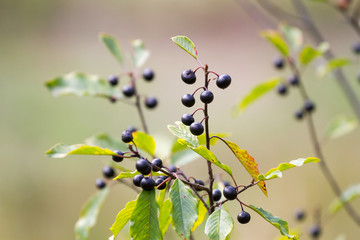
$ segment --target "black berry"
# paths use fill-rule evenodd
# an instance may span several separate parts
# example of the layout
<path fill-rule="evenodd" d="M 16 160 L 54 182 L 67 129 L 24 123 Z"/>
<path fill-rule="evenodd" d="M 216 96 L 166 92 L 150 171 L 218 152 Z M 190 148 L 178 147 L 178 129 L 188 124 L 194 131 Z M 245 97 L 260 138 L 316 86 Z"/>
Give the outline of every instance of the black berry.
<path fill-rule="evenodd" d="M 353 47 L 353 52 L 356 54 L 360 54 L 360 42 L 358 42 L 354 44 Z"/>
<path fill-rule="evenodd" d="M 153 189 L 154 189 L 155 183 L 155 182 L 152 178 L 146 177 L 145 177 L 141 180 L 140 185 L 142 188 L 143 189 L 147 191 L 149 191 Z"/>
<path fill-rule="evenodd" d="M 196 82 L 196 76 L 194 72 L 190 69 L 186 70 L 181 74 L 182 81 L 183 80 L 186 84 L 192 84 Z"/>
<path fill-rule="evenodd" d="M 225 187 L 230 186 L 230 183 L 226 181 L 223 182 L 223 183 Z"/>
<path fill-rule="evenodd" d="M 193 183 L 203 186 L 205 185 L 203 181 L 201 180 L 195 180 L 195 182 Z M 195 187 L 195 190 L 199 191 L 203 191 L 202 190 L 201 188 Z"/>
<path fill-rule="evenodd" d="M 306 215 L 303 209 L 298 209 L 297 211 L 296 209 L 295 216 L 296 220 L 301 221 L 305 218 Z"/>
<path fill-rule="evenodd" d="M 299 120 L 300 120 L 304 117 L 304 113 L 302 109 L 298 110 L 297 110 L 294 115 L 295 115 L 295 118 Z"/>
<path fill-rule="evenodd" d="M 243 211 L 239 213 L 237 217 L 238 222 L 242 224 L 245 224 L 249 222 L 251 218 L 250 214 L 247 212 Z"/>
<path fill-rule="evenodd" d="M 164 167 L 163 166 L 162 160 L 158 158 L 156 158 L 152 160 L 152 164 L 160 168 Z"/>
<path fill-rule="evenodd" d="M 200 96 L 200 100 L 204 103 L 208 104 L 212 102 L 214 98 L 214 96 L 212 92 L 208 90 L 206 90 L 202 92 Z"/>
<path fill-rule="evenodd" d="M 219 88 L 224 89 L 228 87 L 231 83 L 231 77 L 227 74 L 223 74 L 219 76 L 216 81 L 216 84 Z"/>
<path fill-rule="evenodd" d="M 151 109 L 156 107 L 158 102 L 156 98 L 154 97 L 147 97 L 145 100 L 145 106 L 150 109 Z"/>
<path fill-rule="evenodd" d="M 166 188 L 166 182 L 163 181 L 165 180 L 161 178 L 157 178 L 155 181 L 155 186 L 156 186 L 158 190 L 162 190 Z M 162 184 L 161 185 L 161 186 L 158 185 Z"/>
<path fill-rule="evenodd" d="M 122 134 L 122 140 L 124 143 L 128 143 L 132 141 L 133 139 L 132 132 L 128 131 L 129 130 L 125 130 Z"/>
<path fill-rule="evenodd" d="M 283 84 L 280 84 L 277 89 L 277 92 L 281 95 L 286 95 L 287 93 L 287 86 Z"/>
<path fill-rule="evenodd" d="M 97 188 L 100 189 L 104 188 L 106 185 L 105 181 L 103 179 L 97 178 L 95 183 Z"/>
<path fill-rule="evenodd" d="M 278 57 L 274 59 L 274 64 L 275 68 L 280 69 L 282 69 L 284 67 L 285 63 L 283 58 L 279 57 Z"/>
<path fill-rule="evenodd" d="M 299 80 L 298 76 L 294 75 L 290 76 L 288 80 L 291 85 L 294 86 L 298 86 L 299 84 Z"/>
<path fill-rule="evenodd" d="M 223 193 L 224 197 L 229 200 L 233 200 L 236 199 L 237 195 L 237 191 L 235 187 L 232 186 L 228 186 L 224 188 Z"/>
<path fill-rule="evenodd" d="M 112 156 L 113 161 L 117 162 L 121 162 L 123 159 L 123 157 L 119 156 Z M 124 153 L 120 151 L 114 151 L 119 155 L 123 155 Z"/>
<path fill-rule="evenodd" d="M 155 75 L 153 70 L 148 68 L 145 68 L 143 71 L 143 77 L 146 81 L 150 81 L 153 80 L 154 76 Z"/>
<path fill-rule="evenodd" d="M 131 97 L 135 94 L 135 90 L 133 86 L 126 85 L 124 86 L 123 86 L 122 90 L 123 94 L 127 97 Z"/>
<path fill-rule="evenodd" d="M 183 114 L 181 118 L 182 123 L 187 126 L 189 126 L 195 121 L 193 116 L 189 114 Z"/>
<path fill-rule="evenodd" d="M 169 170 L 174 173 L 178 171 L 177 170 L 176 166 L 171 166 L 170 165 Z"/>
<path fill-rule="evenodd" d="M 181 100 L 183 105 L 187 107 L 192 107 L 195 103 L 195 97 L 194 99 L 193 95 L 189 94 L 185 94 L 182 98 Z"/>
<path fill-rule="evenodd" d="M 321 229 L 319 225 L 316 224 L 311 227 L 309 232 L 310 234 L 313 238 L 317 238 L 320 237 L 321 233 Z"/>
<path fill-rule="evenodd" d="M 135 176 L 134 175 L 133 181 L 134 185 L 140 187 L 140 183 L 141 181 L 144 177 L 144 176 L 140 174 Z"/>
<path fill-rule="evenodd" d="M 114 75 L 110 75 L 108 78 L 108 80 L 111 86 L 116 86 L 118 83 L 118 77 Z"/>
<path fill-rule="evenodd" d="M 308 100 L 307 100 L 304 105 L 304 109 L 308 112 L 311 112 L 315 110 L 315 105 L 312 101 Z"/>
<path fill-rule="evenodd" d="M 117 100 L 117 98 L 115 97 L 110 97 L 109 99 L 111 103 L 115 103 Z"/>
<path fill-rule="evenodd" d="M 222 194 L 220 190 L 218 189 L 213 189 L 212 194 L 212 195 L 214 201 L 219 201 L 221 198 Z"/>
<path fill-rule="evenodd" d="M 109 166 L 105 166 L 103 169 L 103 174 L 105 178 L 113 178 L 115 174 L 115 172 L 113 168 Z"/>
<path fill-rule="evenodd" d="M 197 136 L 202 134 L 204 132 L 204 128 L 201 123 L 197 122 L 195 122 L 191 124 L 190 127 L 190 131 L 192 134 Z"/>
<path fill-rule="evenodd" d="M 142 159 L 139 159 L 136 163 L 136 167 L 137 171 L 144 175 L 146 175 L 150 173 L 151 171 L 151 167 L 150 163 L 146 160 L 141 158 Z"/>

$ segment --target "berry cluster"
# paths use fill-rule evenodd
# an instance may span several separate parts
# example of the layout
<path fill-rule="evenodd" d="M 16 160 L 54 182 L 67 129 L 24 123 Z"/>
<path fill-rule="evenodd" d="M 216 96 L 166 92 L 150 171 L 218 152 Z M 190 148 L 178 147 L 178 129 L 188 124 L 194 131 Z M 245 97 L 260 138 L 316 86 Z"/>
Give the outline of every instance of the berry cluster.
<path fill-rule="evenodd" d="M 313 223 L 310 227 L 308 233 L 312 238 L 313 239 L 317 239 L 321 236 L 322 230 L 319 221 L 316 222 L 318 223 Z M 304 210 L 302 209 L 297 209 L 295 212 L 294 216 L 296 220 L 300 222 L 300 221 L 304 221 L 306 217 L 306 214 Z"/>

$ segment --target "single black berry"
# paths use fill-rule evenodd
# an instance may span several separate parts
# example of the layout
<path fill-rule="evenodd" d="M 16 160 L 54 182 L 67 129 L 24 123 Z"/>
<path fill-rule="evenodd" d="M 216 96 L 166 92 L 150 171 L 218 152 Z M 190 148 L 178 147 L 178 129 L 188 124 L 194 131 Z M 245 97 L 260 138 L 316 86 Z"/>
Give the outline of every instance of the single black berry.
<path fill-rule="evenodd" d="M 137 131 L 137 130 L 134 126 L 130 126 L 125 130 L 132 132 L 132 133 Z"/>
<path fill-rule="evenodd" d="M 135 94 L 135 90 L 133 86 L 128 85 L 124 85 L 126 86 L 123 86 L 122 90 L 123 94 L 127 97 L 131 97 Z"/>
<path fill-rule="evenodd" d="M 212 102 L 214 98 L 214 96 L 212 92 L 208 90 L 206 90 L 202 92 L 200 96 L 200 100 L 204 103 L 208 104 Z"/>
<path fill-rule="evenodd" d="M 151 171 L 151 165 L 147 160 L 140 158 L 142 159 L 139 159 L 136 163 L 136 167 L 137 171 L 144 175 L 146 175 L 150 173 Z"/>
<path fill-rule="evenodd" d="M 297 110 L 294 115 L 295 115 L 295 118 L 299 120 L 300 120 L 304 117 L 304 113 L 302 109 L 298 110 Z"/>
<path fill-rule="evenodd" d="M 113 97 L 109 97 L 109 99 L 111 103 L 115 103 L 117 100 L 117 98 L 112 96 Z"/>
<path fill-rule="evenodd" d="M 159 178 L 164 180 L 168 178 L 168 176 L 166 175 L 162 175 L 157 178 Z"/>
<path fill-rule="evenodd" d="M 128 143 L 132 141 L 133 139 L 132 132 L 131 132 L 127 130 L 125 130 L 122 134 L 122 141 L 126 143 Z"/>
<path fill-rule="evenodd" d="M 182 123 L 185 125 L 189 126 L 195 121 L 193 116 L 189 114 L 183 114 L 181 118 Z"/>
<path fill-rule="evenodd" d="M 278 57 L 274 59 L 274 64 L 275 68 L 280 69 L 282 69 L 284 67 L 285 63 L 283 58 L 279 57 Z"/>
<path fill-rule="evenodd" d="M 169 167 L 169 170 L 174 173 L 178 171 L 177 170 L 176 166 L 173 166 L 173 165 Z"/>
<path fill-rule="evenodd" d="M 249 213 L 244 211 L 243 211 L 239 213 L 237 217 L 238 222 L 242 224 L 246 224 L 250 221 L 251 217 Z"/>
<path fill-rule="evenodd" d="M 111 86 L 116 86 L 118 83 L 118 77 L 114 75 L 110 75 L 108 78 L 108 80 Z"/>
<path fill-rule="evenodd" d="M 165 180 L 161 178 L 157 178 L 155 181 L 155 186 L 156 186 L 158 190 L 162 190 L 165 189 L 167 184 L 165 184 L 167 183 L 163 181 Z M 158 185 L 162 184 L 161 185 L 161 186 Z"/>
<path fill-rule="evenodd" d="M 157 106 L 158 102 L 156 98 L 154 97 L 147 97 L 145 100 L 145 106 L 150 109 L 155 108 Z"/>
<path fill-rule="evenodd" d="M 353 47 L 353 52 L 356 54 L 360 54 L 360 42 L 358 42 L 354 44 Z"/>
<path fill-rule="evenodd" d="M 281 95 L 286 95 L 287 93 L 287 86 L 283 84 L 280 84 L 277 89 L 277 92 Z"/>
<path fill-rule="evenodd" d="M 100 189 L 104 188 L 106 185 L 105 181 L 103 179 L 97 178 L 95 183 L 97 188 Z"/>
<path fill-rule="evenodd" d="M 310 234 L 313 238 L 317 238 L 320 237 L 321 233 L 321 229 L 319 225 L 317 224 L 316 224 L 311 227 L 309 232 Z"/>
<path fill-rule="evenodd" d="M 228 186 L 224 188 L 223 193 L 224 197 L 229 200 L 233 200 L 236 199 L 237 195 L 237 191 L 235 187 L 232 186 Z"/>
<path fill-rule="evenodd" d="M 224 186 L 227 187 L 227 186 L 231 186 L 229 182 L 225 181 L 223 181 Z"/>
<path fill-rule="evenodd" d="M 183 105 L 187 107 L 192 107 L 195 103 L 195 97 L 194 99 L 193 95 L 189 94 L 185 94 L 182 98 L 181 100 Z"/>
<path fill-rule="evenodd" d="M 115 172 L 113 168 L 109 166 L 105 166 L 103 169 L 103 174 L 105 178 L 113 178 L 115 174 Z"/>
<path fill-rule="evenodd" d="M 231 77 L 227 74 L 223 74 L 219 76 L 216 81 L 216 84 L 219 88 L 224 89 L 228 87 L 231 83 Z"/>
<path fill-rule="evenodd" d="M 311 112 L 315 110 L 315 105 L 312 101 L 308 100 L 307 100 L 304 105 L 304 109 L 308 112 Z"/>
<path fill-rule="evenodd" d="M 202 134 L 204 132 L 204 128 L 201 123 L 197 122 L 195 122 L 191 124 L 190 127 L 190 131 L 192 134 L 197 136 Z"/>
<path fill-rule="evenodd" d="M 193 183 L 203 186 L 205 185 L 203 181 L 201 180 L 195 180 L 195 182 Z M 195 187 L 195 190 L 199 191 L 203 191 L 202 190 L 201 188 Z"/>
<path fill-rule="evenodd" d="M 306 215 L 304 210 L 302 209 L 298 209 L 297 211 L 296 209 L 295 216 L 296 220 L 301 221 L 305 218 Z"/>
<path fill-rule="evenodd" d="M 145 68 L 143 71 L 143 77 L 146 81 L 150 81 L 153 80 L 154 76 L 155 75 L 153 70 L 149 68 Z"/>
<path fill-rule="evenodd" d="M 186 84 L 192 84 L 196 82 L 196 76 L 194 72 L 190 69 L 186 70 L 181 74 L 182 81 L 183 80 Z"/>
<path fill-rule="evenodd" d="M 121 156 L 112 156 L 113 161 L 117 162 L 121 162 L 123 159 L 123 157 Z M 114 151 L 119 155 L 123 155 L 124 153 L 120 151 Z"/>
<path fill-rule="evenodd" d="M 142 188 L 143 189 L 147 191 L 149 191 L 153 189 L 154 189 L 155 183 L 155 182 L 152 178 L 146 177 L 145 177 L 141 180 L 140 185 Z"/>
<path fill-rule="evenodd" d="M 133 181 L 134 185 L 140 187 L 140 183 L 141 181 L 144 177 L 144 176 L 140 174 L 135 176 L 134 175 Z"/>
<path fill-rule="evenodd" d="M 294 75 L 290 76 L 288 80 L 291 85 L 294 86 L 298 86 L 299 84 L 299 80 L 298 76 Z"/>
<path fill-rule="evenodd" d="M 161 159 L 157 158 L 156 158 L 152 160 L 152 164 L 160 168 L 164 167 L 163 166 L 163 163 Z"/>
<path fill-rule="evenodd" d="M 214 201 L 219 201 L 221 198 L 222 194 L 220 190 L 218 189 L 213 189 L 212 194 L 212 195 Z"/>

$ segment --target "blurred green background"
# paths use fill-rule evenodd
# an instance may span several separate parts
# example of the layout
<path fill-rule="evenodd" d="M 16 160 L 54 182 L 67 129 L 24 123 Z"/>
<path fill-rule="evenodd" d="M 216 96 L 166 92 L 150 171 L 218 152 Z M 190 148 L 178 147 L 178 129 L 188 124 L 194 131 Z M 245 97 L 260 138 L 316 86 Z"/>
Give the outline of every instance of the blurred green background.
<path fill-rule="evenodd" d="M 231 87 L 225 90 L 215 90 L 215 100 L 210 107 L 212 132 L 232 132 L 230 139 L 249 151 L 259 164 L 260 171 L 264 172 L 282 162 L 313 155 L 305 122 L 294 121 L 293 112 L 302 105 L 298 92 L 292 88 L 286 99 L 272 93 L 260 100 L 237 118 L 231 117 L 231 111 L 239 99 L 257 83 L 277 75 L 288 76 L 289 70 L 278 73 L 272 68 L 272 60 L 278 53 L 257 33 L 263 26 L 256 25 L 244 12 L 236 1 L 196 0 L 171 1 L 149 0 L 127 1 L 106 0 L 102 1 L 88 0 L 0 0 L 0 43 L 1 157 L 0 178 L 0 239 L 62 240 L 74 238 L 73 227 L 82 205 L 88 197 L 96 191 L 94 184 L 95 179 L 101 176 L 101 168 L 110 160 L 102 157 L 69 157 L 65 159 L 52 159 L 45 157 L 45 151 L 57 142 L 75 144 L 96 133 L 105 132 L 117 138 L 128 125 L 140 126 L 135 109 L 120 103 L 112 104 L 102 99 L 69 97 L 53 98 L 44 86 L 44 82 L 54 77 L 76 70 L 105 77 L 120 72 L 120 68 L 98 39 L 99 32 L 106 32 L 118 37 L 124 50 L 129 50 L 129 41 L 136 38 L 142 38 L 153 55 L 145 65 L 156 70 L 156 79 L 152 84 L 140 82 L 141 91 L 159 98 L 160 105 L 156 110 L 145 112 L 150 130 L 157 138 L 166 141 L 174 139 L 165 126 L 179 120 L 182 114 L 190 111 L 181 105 L 180 99 L 183 94 L 190 92 L 193 88 L 182 83 L 180 75 L 183 70 L 197 67 L 197 63 L 170 41 L 170 37 L 177 35 L 188 35 L 197 45 L 200 60 L 216 72 L 231 74 L 233 81 Z M 291 228 L 298 228 L 305 233 L 303 239 L 308 239 L 306 232 L 312 223 L 315 210 L 321 208 L 325 220 L 323 239 L 334 239 L 338 234 L 345 233 L 348 239 L 357 239 L 360 231 L 343 211 L 332 218 L 328 218 L 327 207 L 334 196 L 318 167 L 314 164 L 286 172 L 284 178 L 268 183 L 269 198 L 265 198 L 258 189 L 253 188 L 241 196 L 242 201 L 261 207 L 287 220 Z M 353 114 L 338 86 L 331 77 L 320 79 L 316 76 L 314 68 L 310 67 L 305 73 L 306 85 L 317 106 L 315 121 L 319 135 L 323 136 L 328 120 L 339 114 Z M 359 129 L 349 134 L 328 143 L 323 147 L 330 166 L 343 189 L 360 181 L 360 166 Z M 350 47 L 358 38 L 333 9 L 314 3 L 309 3 L 311 12 L 337 55 L 353 58 Z M 107 239 L 111 234 L 108 229 L 126 202 L 135 198 L 136 194 L 124 186 L 117 186 L 112 192 L 99 216 L 98 224 L 91 232 L 90 239 Z M 252 221 L 246 225 L 235 224 L 233 239 L 273 239 L 278 235 L 278 231 L 258 216 L 252 213 Z M 250 178 L 239 163 L 224 146 L 218 145 L 213 149 L 219 159 L 233 168 L 238 182 L 249 184 Z M 183 168 L 190 175 L 206 177 L 206 164 L 200 160 Z M 356 93 L 360 98 L 360 87 L 356 79 L 357 67 L 353 66 L 344 69 Z M 298 224 L 293 217 L 294 210 L 299 207 L 306 209 L 308 217 L 304 223 Z M 229 205 L 234 220 L 240 209 L 238 203 L 234 202 Z M 204 239 L 203 226 L 195 232 L 195 239 Z M 177 239 L 172 229 L 165 239 Z M 127 230 L 123 229 L 121 239 L 127 239 Z M 352 204 L 360 211 L 359 200 Z M 132 169 L 134 162 L 124 164 Z"/>

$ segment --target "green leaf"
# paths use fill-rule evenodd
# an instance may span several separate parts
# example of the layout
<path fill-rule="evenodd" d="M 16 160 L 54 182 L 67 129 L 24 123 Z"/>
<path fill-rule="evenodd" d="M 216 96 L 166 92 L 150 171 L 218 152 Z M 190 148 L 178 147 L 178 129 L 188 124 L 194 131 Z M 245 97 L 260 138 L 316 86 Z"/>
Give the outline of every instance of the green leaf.
<path fill-rule="evenodd" d="M 301 64 L 305 66 L 306 65 L 308 64 L 316 58 L 320 56 L 322 56 L 322 52 L 313 48 L 310 46 L 305 46 L 300 53 L 299 57 Z"/>
<path fill-rule="evenodd" d="M 326 76 L 333 71 L 337 69 L 351 64 L 351 62 L 349 59 L 343 58 L 336 58 L 338 59 L 333 59 L 327 62 L 327 64 L 321 68 L 320 67 L 320 72 L 319 72 L 321 77 L 325 77 Z"/>
<path fill-rule="evenodd" d="M 360 196 L 360 184 L 358 184 L 348 188 L 343 192 L 339 198 L 337 198 L 331 203 L 330 208 L 329 207 L 331 213 L 334 214 L 343 208 L 344 204 L 348 203 Z"/>
<path fill-rule="evenodd" d="M 228 146 L 243 166 L 253 179 L 258 180 L 255 178 L 257 178 L 259 174 L 258 165 L 253 157 L 245 150 L 239 148 L 235 143 L 228 141 L 225 140 Z M 267 192 L 266 185 L 264 181 L 260 181 L 257 185 L 258 185 L 265 195 L 267 196 Z"/>
<path fill-rule="evenodd" d="M 197 59 L 197 52 L 196 48 L 194 44 L 188 37 L 184 36 L 176 36 L 171 38 L 171 40 L 176 44 L 187 52 L 196 59 Z"/>
<path fill-rule="evenodd" d="M 173 184 L 171 188 L 169 193 L 169 197 L 173 205 L 172 210 L 172 214 L 173 224 L 176 232 L 180 237 L 182 239 L 189 239 L 190 237 L 191 230 L 198 217 L 197 200 L 193 197 L 190 189 L 180 180 L 176 179 Z"/>
<path fill-rule="evenodd" d="M 109 230 L 113 233 L 115 239 L 116 237 L 122 229 L 127 223 L 129 221 L 137 202 L 138 201 L 134 200 L 127 203 L 124 209 L 123 209 L 118 213 L 115 221 Z"/>
<path fill-rule="evenodd" d="M 75 225 L 75 230 L 76 240 L 84 240 L 88 239 L 90 229 L 96 224 L 98 214 L 103 203 L 107 196 L 109 192 L 109 188 L 106 187 L 95 194 L 87 201 L 82 209 L 80 214 L 80 218 L 78 220 Z"/>
<path fill-rule="evenodd" d="M 100 147 L 100 148 L 104 148 L 114 150 L 119 150 L 126 151 L 127 149 L 127 144 L 124 143 L 124 142 L 116 140 L 111 137 L 108 134 L 102 133 L 95 135 L 85 140 L 85 142 L 87 145 Z"/>
<path fill-rule="evenodd" d="M 206 223 L 205 228 L 205 233 L 209 238 L 211 240 L 225 240 L 232 230 L 234 225 L 233 219 L 229 213 L 223 209 L 218 208 L 210 215 Z"/>
<path fill-rule="evenodd" d="M 282 163 L 278 165 L 278 167 L 270 169 L 265 175 L 261 174 L 258 175 L 256 179 L 257 180 L 268 180 L 282 177 L 282 172 L 291 168 L 303 166 L 304 164 L 311 163 L 315 163 L 320 161 L 320 159 L 312 157 L 308 157 L 310 158 L 301 158 L 294 160 L 293 160 L 288 163 Z"/>
<path fill-rule="evenodd" d="M 165 234 L 172 220 L 171 215 L 170 216 L 172 209 L 172 202 L 169 200 L 171 199 L 166 199 L 163 204 L 160 208 L 159 219 L 159 224 L 162 235 L 166 235 Z M 164 190 L 163 192 L 165 192 Z"/>
<path fill-rule="evenodd" d="M 335 117 L 337 118 L 332 119 L 330 123 L 328 124 L 326 134 L 328 138 L 333 139 L 343 136 L 351 132 L 357 128 L 358 127 L 358 123 L 356 118 L 352 117 L 347 117 L 342 115 L 340 116 Z"/>
<path fill-rule="evenodd" d="M 207 213 L 208 213 L 206 208 L 202 202 L 202 201 L 198 199 L 197 201 L 198 201 L 197 207 L 198 211 L 198 217 L 191 231 L 193 232 L 194 231 L 198 228 L 205 219 Z"/>
<path fill-rule="evenodd" d="M 280 24 L 279 28 L 282 34 L 289 45 L 290 47 L 296 51 L 300 49 L 303 43 L 303 36 L 302 32 L 299 28 L 293 27 L 287 24 Z"/>
<path fill-rule="evenodd" d="M 159 240 L 163 239 L 159 226 L 158 213 L 159 208 L 155 197 L 155 190 L 147 191 L 143 190 L 138 197 L 136 204 L 130 219 L 130 235 L 133 240 Z"/>
<path fill-rule="evenodd" d="M 132 59 L 134 63 L 134 65 L 138 68 L 142 67 L 143 65 L 149 57 L 150 55 L 150 51 L 147 50 L 142 40 L 138 39 L 131 41 L 131 44 L 134 50 L 132 57 Z"/>
<path fill-rule="evenodd" d="M 57 144 L 54 146 L 46 152 L 46 156 L 53 158 L 63 158 L 69 155 L 75 154 L 82 155 L 117 155 L 114 151 L 107 149 L 102 148 L 95 146 L 90 146 L 83 144 L 68 145 L 62 144 Z"/>
<path fill-rule="evenodd" d="M 133 133 L 133 142 L 135 143 L 137 147 L 143 150 L 152 156 L 154 156 L 156 145 L 155 141 L 153 137 L 143 132 L 137 131 Z"/>
<path fill-rule="evenodd" d="M 141 173 L 137 171 L 132 171 L 134 172 L 121 172 L 118 176 L 113 179 L 114 180 L 126 178 L 132 178 L 136 176 L 136 175 L 140 175 Z M 153 171 L 152 176 L 163 176 L 166 175 L 160 172 L 154 172 Z"/>
<path fill-rule="evenodd" d="M 277 31 L 271 30 L 266 30 L 261 32 L 261 36 L 268 40 L 283 56 L 289 56 L 289 49 L 286 43 L 282 37 Z"/>
<path fill-rule="evenodd" d="M 105 80 L 96 75 L 88 75 L 83 73 L 77 72 L 73 72 L 53 79 L 45 83 L 46 86 L 55 97 L 67 95 L 86 96 L 92 96 L 109 98 L 112 97 L 117 99 L 122 98 L 122 95 L 118 88 L 113 87 Z"/>
<path fill-rule="evenodd" d="M 281 78 L 273 78 L 271 79 L 259 84 L 252 89 L 247 95 L 243 97 L 237 105 L 236 110 L 235 108 L 235 113 L 239 113 L 243 111 L 253 102 L 272 90 L 274 88 L 281 82 Z"/>
<path fill-rule="evenodd" d="M 248 206 L 275 227 L 280 230 L 281 235 L 286 236 L 291 239 L 298 239 L 298 236 L 289 234 L 288 223 L 284 220 L 279 217 L 275 216 L 270 213 L 266 211 L 261 208 L 258 208 L 252 205 Z"/>
<path fill-rule="evenodd" d="M 105 33 L 101 33 L 100 36 L 100 38 L 110 52 L 116 59 L 120 64 L 123 64 L 123 55 L 120 47 L 119 44 L 115 38 Z"/>
<path fill-rule="evenodd" d="M 176 124 L 176 126 L 170 125 L 168 125 L 168 128 L 170 132 L 179 138 L 183 139 L 187 142 L 187 146 L 188 145 L 195 148 L 199 146 L 199 142 L 198 138 L 191 133 L 189 127 L 178 121 L 178 122 L 174 123 Z M 175 150 L 173 146 L 172 152 L 179 151 L 179 149 L 177 149 Z"/>

